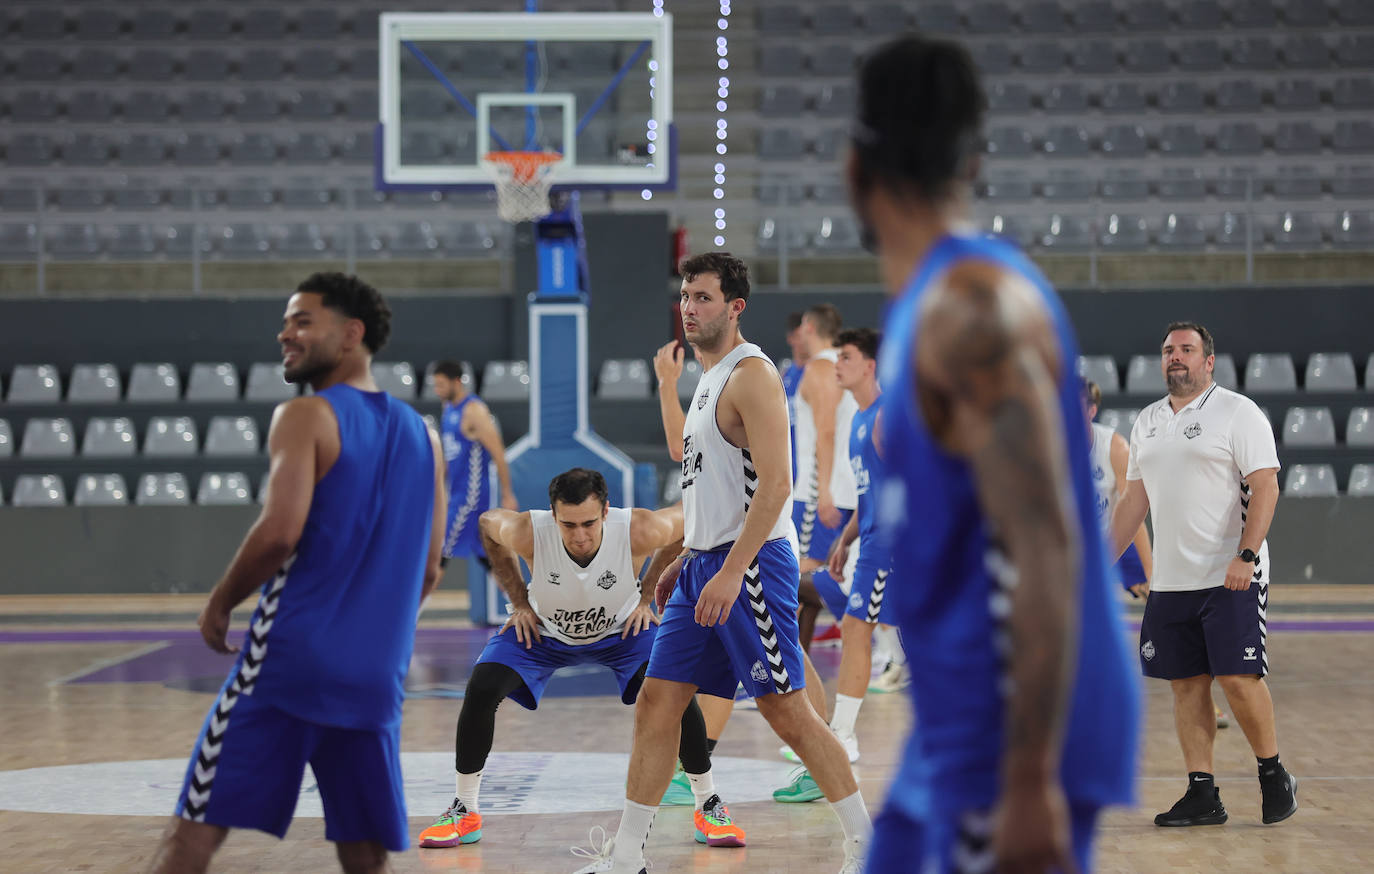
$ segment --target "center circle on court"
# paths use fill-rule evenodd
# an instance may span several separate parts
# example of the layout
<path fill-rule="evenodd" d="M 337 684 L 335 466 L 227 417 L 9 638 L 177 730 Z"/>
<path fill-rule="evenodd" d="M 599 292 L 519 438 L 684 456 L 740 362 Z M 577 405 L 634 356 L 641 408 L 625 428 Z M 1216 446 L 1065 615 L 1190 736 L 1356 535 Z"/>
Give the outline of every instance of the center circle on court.
<path fill-rule="evenodd" d="M 173 813 L 188 760 L 184 758 L 74 764 L 0 772 L 0 809 L 29 812 L 90 815 L 165 816 Z M 616 753 L 558 752 L 492 752 L 483 773 L 480 806 L 482 814 L 542 814 L 617 811 L 623 807 L 628 754 Z M 401 754 L 406 805 L 410 816 L 426 816 L 444 811 L 454 796 L 453 752 L 407 752 Z M 713 777 L 719 793 L 731 804 L 771 799 L 771 791 L 785 783 L 792 766 L 756 759 L 713 756 Z M 322 803 L 312 775 L 307 769 L 296 809 L 295 817 L 323 817 Z"/>

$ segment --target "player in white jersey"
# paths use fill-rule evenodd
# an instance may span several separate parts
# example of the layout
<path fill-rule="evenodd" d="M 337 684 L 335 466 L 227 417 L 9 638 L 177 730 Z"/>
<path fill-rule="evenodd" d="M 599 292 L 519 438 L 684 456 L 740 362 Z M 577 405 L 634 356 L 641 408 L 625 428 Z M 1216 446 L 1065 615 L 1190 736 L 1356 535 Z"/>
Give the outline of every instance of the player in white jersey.
<path fill-rule="evenodd" d="M 757 700 L 759 711 L 778 735 L 798 751 L 839 818 L 845 836 L 842 874 L 859 874 L 872 825 L 840 742 L 800 692 L 805 682 L 795 616 L 799 570 L 789 538 L 790 464 L 787 449 L 787 410 L 783 384 L 771 360 L 739 334 L 739 321 L 750 291 L 745 263 L 726 253 L 706 253 L 682 262 L 681 310 L 686 338 L 699 351 L 704 371 L 684 421 L 682 476 L 685 554 L 671 563 L 660 578 L 657 600 L 667 605 L 638 703 L 625 806 L 617 833 L 581 873 L 642 874 L 648 868 L 643 854 L 657 806 L 673 772 L 672 743 L 682 713 L 698 690 L 728 697 L 738 685 Z"/>
<path fill-rule="evenodd" d="M 421 847 L 449 847 L 476 842 L 483 835 L 478 799 L 483 769 L 493 741 L 496 709 L 507 696 L 528 709 L 536 709 L 547 681 L 558 668 L 587 663 L 603 664 L 615 672 L 625 704 L 634 704 L 642 684 L 658 622 L 651 609 L 652 586 L 640 586 L 635 571 L 654 550 L 682 542 L 682 511 L 677 506 L 656 511 L 609 507 L 604 476 L 595 470 L 574 468 L 555 477 L 549 485 L 550 510 L 518 513 L 498 508 L 485 512 L 479 522 L 492 571 L 510 600 L 513 613 L 501 632 L 489 639 L 470 676 L 456 730 L 456 796 L 452 805 L 420 837 Z M 680 755 L 696 798 L 695 839 L 712 846 L 744 846 L 744 837 L 713 788 L 704 722 L 695 703 L 681 711 Z M 530 583 L 524 584 L 517 556 L 531 569 Z"/>

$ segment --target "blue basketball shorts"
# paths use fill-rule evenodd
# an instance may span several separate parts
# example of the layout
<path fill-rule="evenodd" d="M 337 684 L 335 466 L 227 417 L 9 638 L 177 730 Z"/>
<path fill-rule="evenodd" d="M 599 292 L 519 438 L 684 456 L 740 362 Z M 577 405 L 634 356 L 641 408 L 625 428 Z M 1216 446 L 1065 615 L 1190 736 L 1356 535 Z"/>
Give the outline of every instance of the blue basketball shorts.
<path fill-rule="evenodd" d="M 852 573 L 848 593 L 831 575 L 827 569 L 819 569 L 813 573 L 812 579 L 821 597 L 836 619 L 842 620 L 847 614 L 865 622 L 893 624 L 896 620 L 885 596 L 890 569 L 865 560 L 862 554 Z"/>
<path fill-rule="evenodd" d="M 1134 585 L 1148 581 L 1139 553 L 1134 543 L 1130 543 L 1115 565 L 1122 586 L 1127 589 Z"/>
<path fill-rule="evenodd" d="M 378 842 L 394 853 L 404 851 L 410 845 L 399 752 L 399 725 L 377 730 L 344 729 L 307 722 L 255 699 L 251 694 L 230 695 L 228 682 L 205 721 L 190 760 L 175 812 L 177 817 L 218 826 L 261 830 L 282 839 L 291 824 L 307 762 L 311 767 L 324 808 L 327 840 L 338 842 Z"/>
<path fill-rule="evenodd" d="M 793 523 L 796 528 L 801 559 L 809 558 L 823 562 L 828 559 L 830 548 L 834 541 L 843 530 L 854 510 L 839 508 L 841 519 L 838 526 L 833 528 L 828 527 L 820 520 L 816 502 L 793 501 Z"/>
<path fill-rule="evenodd" d="M 873 838 L 865 871 L 876 872 L 911 872 L 915 874 L 968 874 L 994 871 L 992 843 L 992 816 L 990 811 L 936 813 L 925 819 L 914 818 L 897 804 L 887 803 L 875 820 Z M 1074 855 L 1081 873 L 1090 874 L 1098 807 L 1070 803 L 1070 824 Z"/>
<path fill-rule="evenodd" d="M 1269 670 L 1266 650 L 1267 630 L 1267 584 L 1253 582 L 1247 591 L 1234 591 L 1221 586 L 1195 591 L 1151 591 L 1146 602 L 1140 633 L 1140 663 L 1145 677 L 1172 680 L 1201 675 L 1266 675 Z"/>
<path fill-rule="evenodd" d="M 739 683 L 750 697 L 801 690 L 805 685 L 804 663 L 797 623 L 799 572 L 796 556 L 787 538 L 766 541 L 745 575 L 738 596 L 724 624 L 708 628 L 697 624 L 694 611 L 700 591 L 722 567 L 730 544 L 708 551 L 692 551 L 686 560 L 659 627 L 647 673 L 649 677 L 696 685 L 702 693 L 733 699 Z"/>
<path fill-rule="evenodd" d="M 476 662 L 500 664 L 510 668 L 520 675 L 525 685 L 508 696 L 527 709 L 536 710 L 550 677 L 560 668 L 583 664 L 598 664 L 610 668 L 615 674 L 620 685 L 622 701 L 626 704 L 634 704 L 642 681 L 636 676 L 649 659 L 658 627 L 651 626 L 622 640 L 619 631 L 593 643 L 573 646 L 545 635 L 528 650 L 518 641 L 513 627 L 491 637 Z"/>

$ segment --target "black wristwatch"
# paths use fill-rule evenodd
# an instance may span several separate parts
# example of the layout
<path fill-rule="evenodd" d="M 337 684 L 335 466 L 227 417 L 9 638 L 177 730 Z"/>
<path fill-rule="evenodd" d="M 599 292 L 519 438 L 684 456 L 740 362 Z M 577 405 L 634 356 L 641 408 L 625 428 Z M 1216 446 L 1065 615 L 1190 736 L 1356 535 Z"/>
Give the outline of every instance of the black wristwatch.
<path fill-rule="evenodd" d="M 1237 553 L 1237 557 L 1244 561 L 1258 565 L 1260 560 L 1259 556 L 1254 550 L 1246 548 L 1241 550 Z"/>

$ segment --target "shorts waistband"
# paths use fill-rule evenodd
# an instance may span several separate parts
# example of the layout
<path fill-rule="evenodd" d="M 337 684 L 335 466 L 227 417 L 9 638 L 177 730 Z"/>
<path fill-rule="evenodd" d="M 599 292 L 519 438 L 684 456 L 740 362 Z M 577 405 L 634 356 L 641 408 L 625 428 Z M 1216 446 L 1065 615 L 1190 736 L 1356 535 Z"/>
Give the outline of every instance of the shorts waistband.
<path fill-rule="evenodd" d="M 700 555 L 727 553 L 734 545 L 736 541 L 732 541 L 707 549 L 688 549 L 687 556 L 689 560 Z M 765 541 L 764 547 L 772 543 L 783 542 L 787 542 L 786 536 Z"/>

